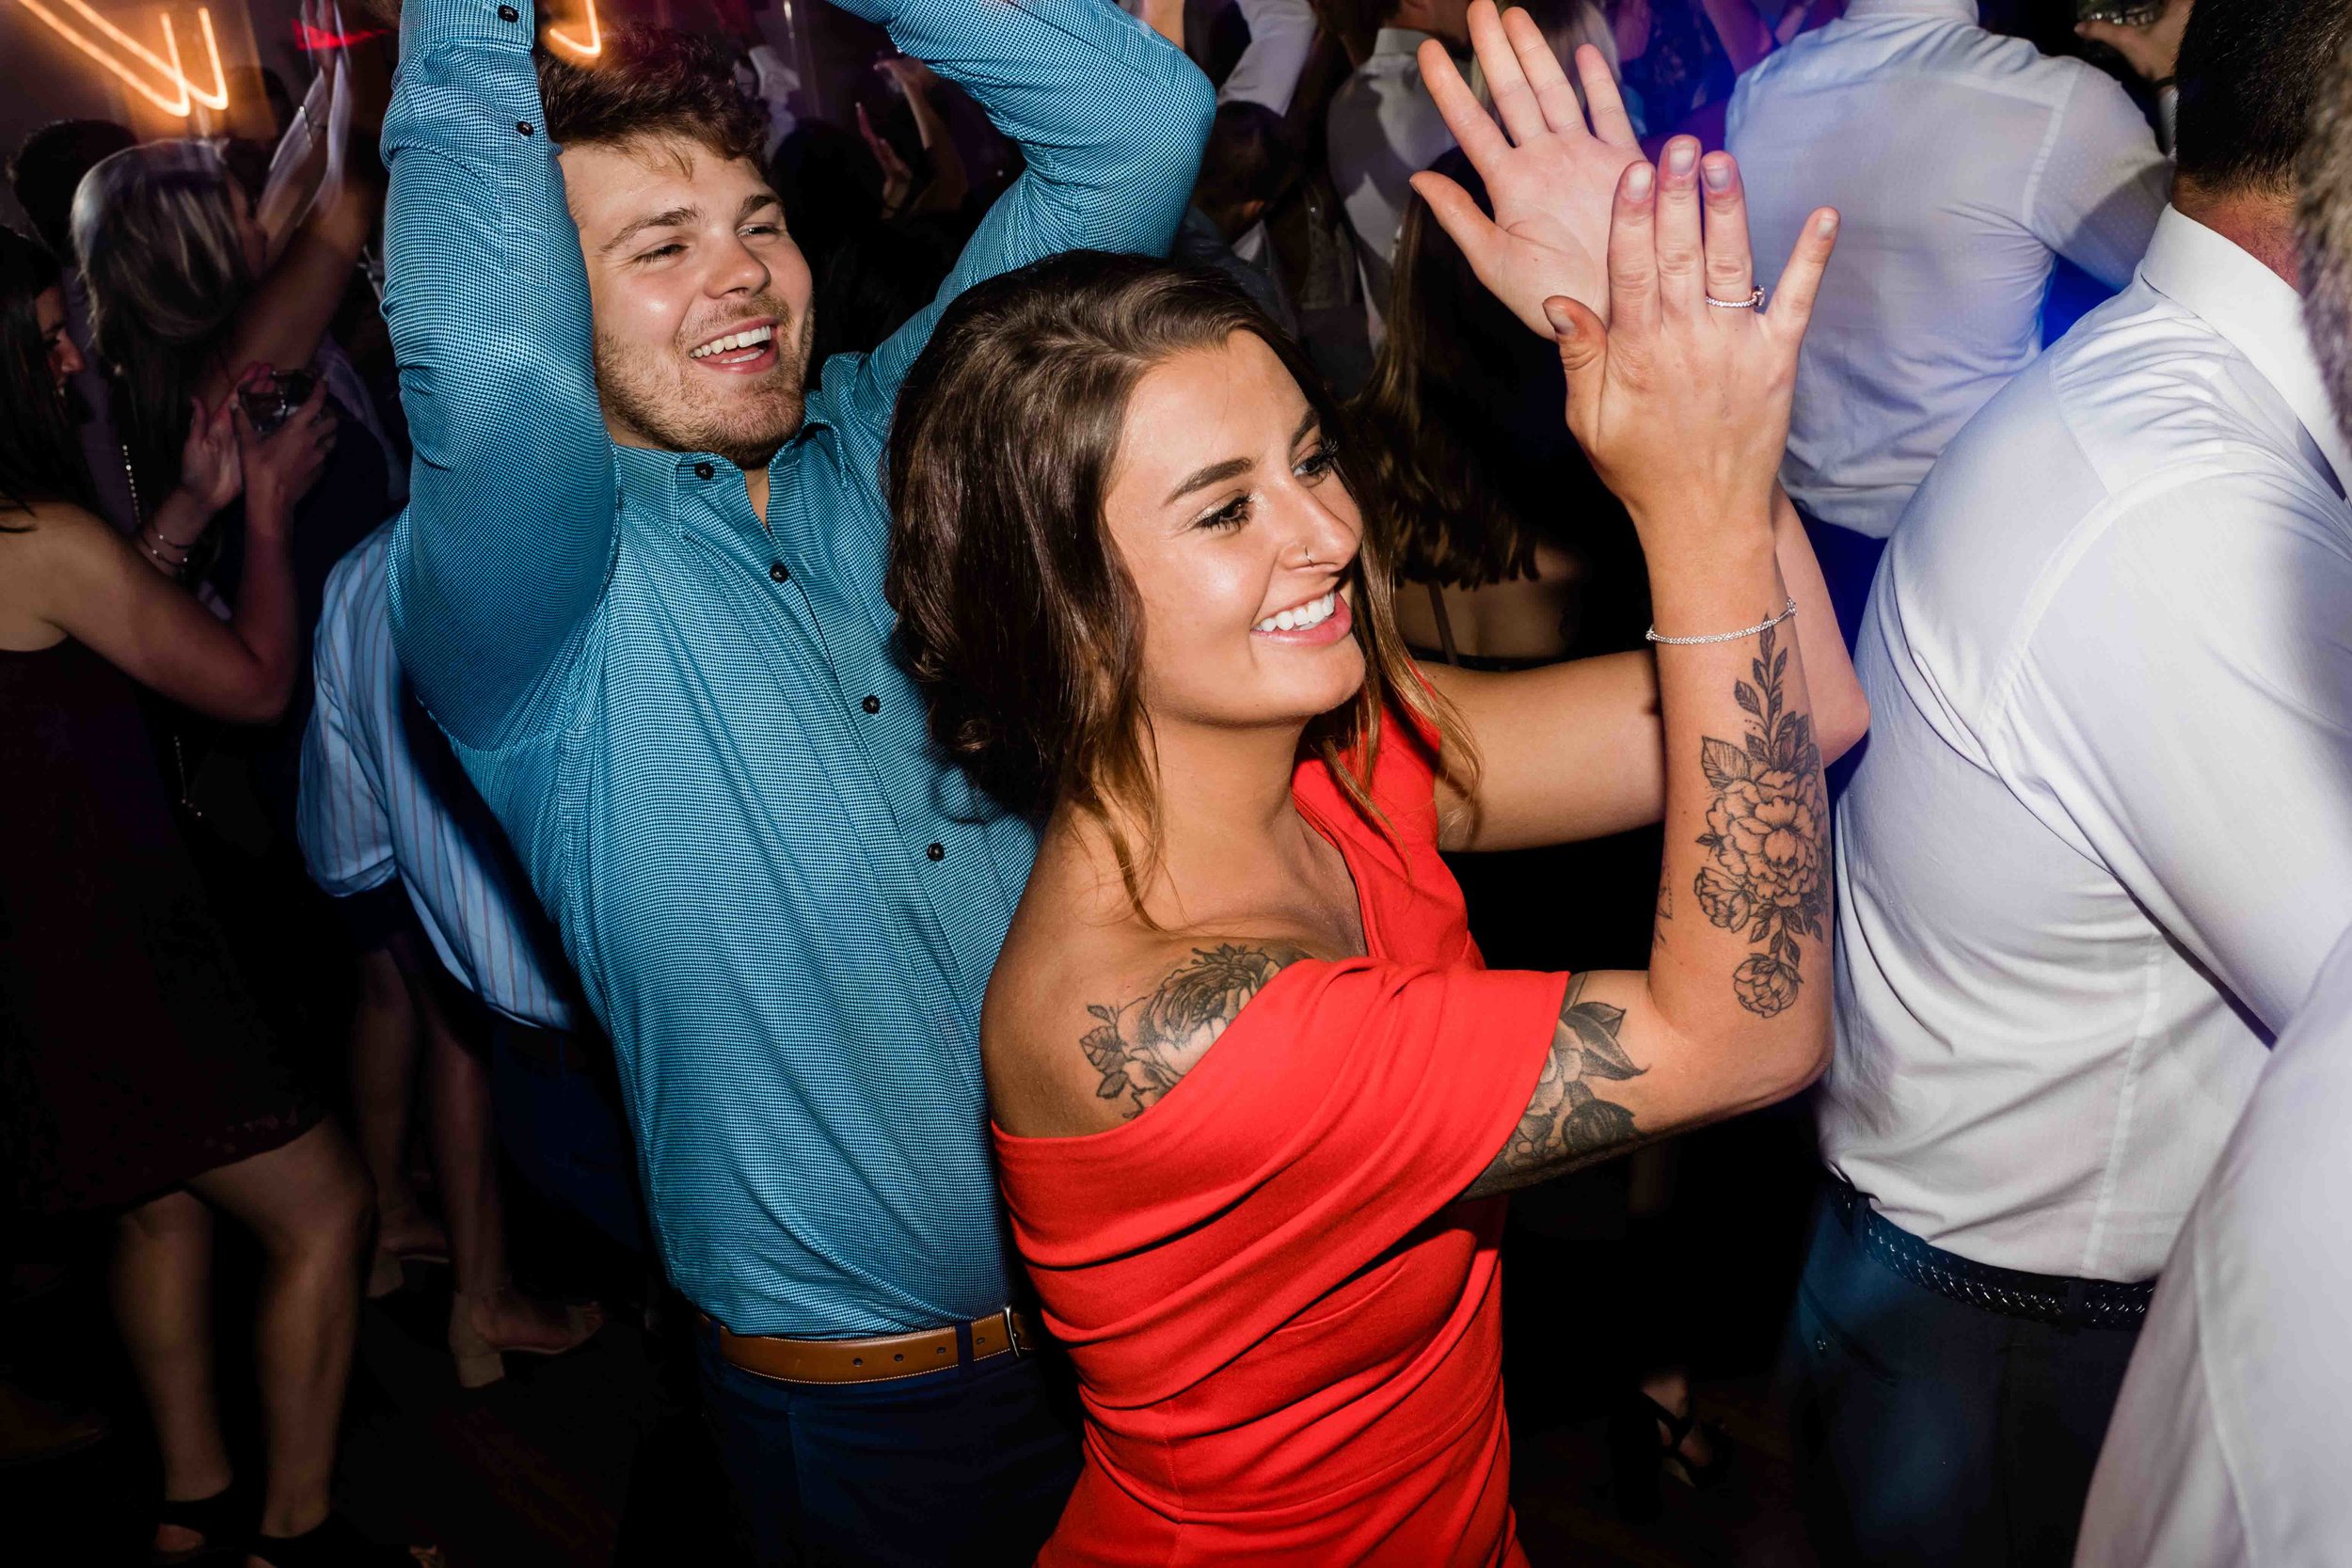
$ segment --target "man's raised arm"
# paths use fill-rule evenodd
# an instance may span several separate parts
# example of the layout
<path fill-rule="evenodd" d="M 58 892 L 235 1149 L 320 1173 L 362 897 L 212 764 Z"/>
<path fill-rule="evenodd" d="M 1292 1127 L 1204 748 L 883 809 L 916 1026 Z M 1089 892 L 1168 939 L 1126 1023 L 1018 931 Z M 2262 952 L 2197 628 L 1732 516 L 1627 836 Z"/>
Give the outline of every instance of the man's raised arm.
<path fill-rule="evenodd" d="M 886 27 L 898 47 L 971 93 L 999 130 L 1021 146 L 1027 170 L 991 210 L 933 303 L 871 356 L 859 392 L 860 411 L 883 423 L 904 373 L 930 336 L 942 306 L 974 282 L 1072 248 L 1164 255 L 1189 198 L 1215 103 L 1215 92 L 1187 56 L 1105 0 L 838 0 L 844 8 Z"/>
<path fill-rule="evenodd" d="M 463 743 L 490 748 L 546 727 L 561 672 L 603 589 L 615 542 L 612 458 L 596 388 L 589 293 L 580 245 L 543 119 L 532 48 L 536 19 L 531 0 L 405 0 L 401 20 L 401 57 L 383 145 L 391 178 L 387 214 L 387 313 L 416 454 L 409 506 L 393 542 L 393 623 L 404 664 L 429 709 Z"/>

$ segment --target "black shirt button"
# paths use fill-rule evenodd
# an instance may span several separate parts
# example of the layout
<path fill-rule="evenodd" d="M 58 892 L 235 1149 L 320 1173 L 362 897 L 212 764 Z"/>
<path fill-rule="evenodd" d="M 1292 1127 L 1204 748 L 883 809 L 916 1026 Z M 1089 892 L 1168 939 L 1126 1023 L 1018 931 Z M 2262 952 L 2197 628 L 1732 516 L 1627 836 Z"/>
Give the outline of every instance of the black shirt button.
<path fill-rule="evenodd" d="M 511 24 L 519 20 L 519 13 L 514 6 L 502 4 L 497 8 L 497 15 L 501 22 Z"/>
<path fill-rule="evenodd" d="M 772 581 L 781 584 L 788 581 L 790 574 L 787 566 L 780 561 L 772 562 L 769 569 L 769 574 Z"/>
<path fill-rule="evenodd" d="M 715 474 L 715 467 L 707 462 L 698 462 L 694 467 L 693 471 L 696 477 L 701 480 L 707 481 L 711 480 Z"/>
<path fill-rule="evenodd" d="M 878 696 L 870 694 L 863 698 L 860 705 L 865 713 L 870 716 L 879 713 L 881 705 Z"/>
<path fill-rule="evenodd" d="M 929 859 L 934 863 L 943 861 L 946 853 L 945 846 L 937 841 L 928 846 L 927 854 Z"/>
<path fill-rule="evenodd" d="M 516 127 L 518 134 L 527 137 L 533 135 L 533 127 L 532 123 L 527 121 L 517 121 Z"/>

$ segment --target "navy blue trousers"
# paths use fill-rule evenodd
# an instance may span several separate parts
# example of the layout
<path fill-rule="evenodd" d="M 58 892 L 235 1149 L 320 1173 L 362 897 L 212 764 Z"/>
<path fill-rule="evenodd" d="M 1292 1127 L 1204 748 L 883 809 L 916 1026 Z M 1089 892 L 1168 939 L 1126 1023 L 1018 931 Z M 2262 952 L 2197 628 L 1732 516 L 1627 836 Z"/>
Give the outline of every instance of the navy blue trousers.
<path fill-rule="evenodd" d="M 705 1323 L 698 1347 L 706 1409 L 729 1479 L 744 1510 L 759 1563 L 891 1568 L 1028 1568 L 1058 1520 L 1079 1471 L 1078 1417 L 1067 1364 L 1057 1356 L 998 1355 L 962 1367 L 889 1382 L 822 1386 L 781 1383 L 741 1370 L 719 1357 L 715 1327 Z"/>
<path fill-rule="evenodd" d="M 1820 1205 L 1790 1323 L 1785 1364 L 1807 1528 L 1825 1565 L 1902 1568 L 2068 1568 L 2090 1480 L 2137 1334 L 2137 1327 L 2069 1329 L 1985 1312 L 1914 1284 L 1881 1264 L 1851 1233 L 1826 1195 Z"/>

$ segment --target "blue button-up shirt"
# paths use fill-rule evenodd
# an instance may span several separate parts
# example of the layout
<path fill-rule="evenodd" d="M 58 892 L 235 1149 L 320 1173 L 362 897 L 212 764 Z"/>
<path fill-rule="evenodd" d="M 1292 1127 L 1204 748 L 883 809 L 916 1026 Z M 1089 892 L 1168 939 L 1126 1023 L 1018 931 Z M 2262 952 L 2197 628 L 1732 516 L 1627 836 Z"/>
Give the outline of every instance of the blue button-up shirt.
<path fill-rule="evenodd" d="M 773 459 L 766 529 L 723 458 L 612 446 L 596 403 L 585 266 L 540 115 L 525 0 L 507 23 L 492 0 L 405 0 L 399 76 L 384 139 L 390 173 L 387 306 L 417 458 L 412 500 L 394 538 L 393 622 L 410 678 L 509 834 L 616 1050 L 654 1218 L 672 1279 L 696 1304 L 739 1332 L 844 1337 L 929 1327 L 998 1309 L 1012 1271 L 990 1162 L 977 1036 L 983 991 L 1035 849 L 1030 827 L 994 808 L 929 750 L 919 696 L 889 653 L 895 619 L 881 592 L 889 525 L 878 476 L 897 388 L 938 317 L 936 303 L 873 355 L 831 360 L 799 435 Z M 984 220 L 941 294 L 1064 248 L 1163 251 L 1184 207 L 1214 97 L 1185 57 L 1103 0 L 849 0 L 903 49 L 963 86 L 1024 149 L 1028 169 Z"/>

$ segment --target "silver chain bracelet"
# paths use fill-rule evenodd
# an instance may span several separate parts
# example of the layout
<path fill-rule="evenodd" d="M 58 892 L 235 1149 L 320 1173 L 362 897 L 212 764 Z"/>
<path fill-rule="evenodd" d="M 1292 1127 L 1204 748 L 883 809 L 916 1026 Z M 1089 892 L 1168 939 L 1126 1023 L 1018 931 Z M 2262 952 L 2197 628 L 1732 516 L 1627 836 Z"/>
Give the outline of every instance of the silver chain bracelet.
<path fill-rule="evenodd" d="M 1700 645 L 1730 642 L 1756 635 L 1778 625 L 1795 614 L 1798 608 L 1792 596 L 1782 611 L 1756 625 L 1739 630 L 1721 634 L 1689 637 L 1670 637 L 1660 634 L 1653 625 L 1645 634 L 1647 641 L 1656 643 L 1677 645 Z"/>

